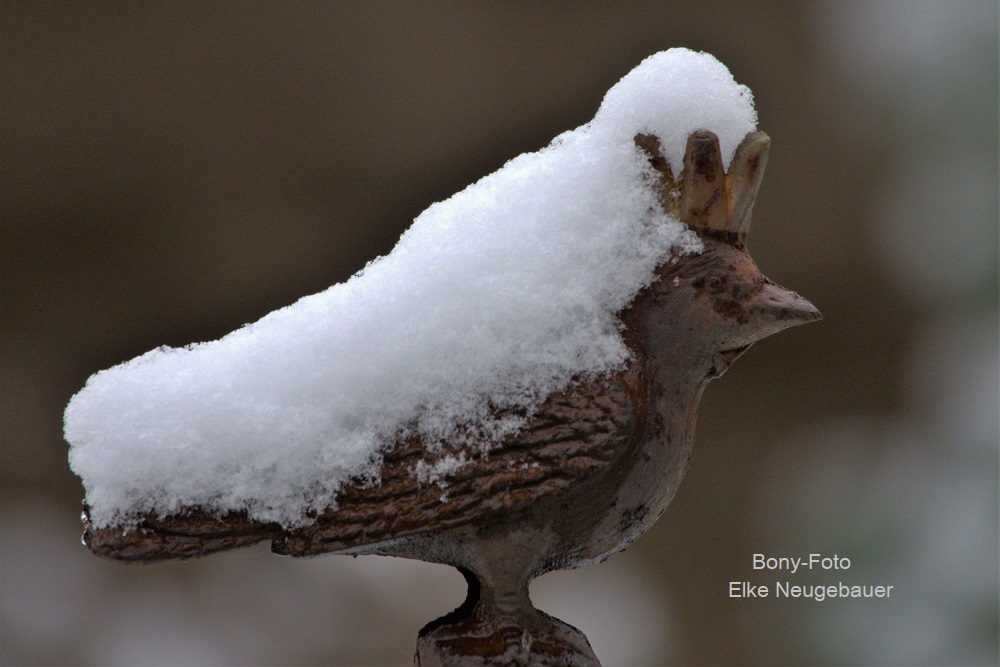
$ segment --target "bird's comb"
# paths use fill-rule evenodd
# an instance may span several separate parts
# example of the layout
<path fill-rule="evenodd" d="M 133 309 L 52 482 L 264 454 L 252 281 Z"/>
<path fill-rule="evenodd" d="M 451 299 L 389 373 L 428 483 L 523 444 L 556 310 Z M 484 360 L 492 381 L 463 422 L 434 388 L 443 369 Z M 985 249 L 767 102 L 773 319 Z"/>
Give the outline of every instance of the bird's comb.
<path fill-rule="evenodd" d="M 680 176 L 676 178 L 657 136 L 645 134 L 636 134 L 635 143 L 650 156 L 650 163 L 659 176 L 657 187 L 664 210 L 691 227 L 705 229 L 732 236 L 738 243 L 745 244 L 750 224 L 752 210 L 765 169 L 770 143 L 768 135 L 761 131 L 748 132 L 737 148 L 727 173 L 724 168 L 718 137 L 710 131 L 699 131 L 689 135 Z"/>

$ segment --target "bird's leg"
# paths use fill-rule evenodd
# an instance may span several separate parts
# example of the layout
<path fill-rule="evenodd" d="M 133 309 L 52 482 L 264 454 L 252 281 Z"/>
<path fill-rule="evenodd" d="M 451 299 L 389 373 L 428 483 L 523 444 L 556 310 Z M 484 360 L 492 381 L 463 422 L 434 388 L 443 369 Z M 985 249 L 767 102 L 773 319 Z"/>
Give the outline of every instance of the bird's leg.
<path fill-rule="evenodd" d="M 458 609 L 424 627 L 419 634 L 415 664 L 421 667 L 441 666 L 546 665 L 571 667 L 599 667 L 599 663 L 583 633 L 569 625 L 534 608 L 528 596 L 532 559 L 519 559 L 518 554 L 531 555 L 538 539 L 537 533 L 512 531 L 503 535 L 479 540 L 474 569 L 459 567 L 469 586 L 466 600 Z"/>
<path fill-rule="evenodd" d="M 534 608 L 527 595 L 527 585 L 520 594 L 509 590 L 498 596 L 496 590 L 485 586 L 473 572 L 462 569 L 470 588 L 465 602 L 453 612 L 425 626 L 419 634 L 415 662 L 418 667 L 478 667 L 515 665 L 520 666 L 601 667 L 584 634 L 575 628 Z"/>

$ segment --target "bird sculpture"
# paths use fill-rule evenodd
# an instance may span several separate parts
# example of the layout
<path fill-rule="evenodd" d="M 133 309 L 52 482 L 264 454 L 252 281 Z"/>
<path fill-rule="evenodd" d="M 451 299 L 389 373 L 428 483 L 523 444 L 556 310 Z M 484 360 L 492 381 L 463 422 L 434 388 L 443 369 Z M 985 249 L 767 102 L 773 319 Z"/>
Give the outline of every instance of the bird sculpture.
<path fill-rule="evenodd" d="M 382 449 L 376 476 L 360 475 L 341 484 L 330 507 L 309 512 L 307 520 L 291 526 L 258 518 L 245 510 L 219 511 L 193 505 L 147 513 L 126 525 L 95 525 L 84 511 L 86 545 L 97 555 L 122 561 L 145 562 L 190 558 L 269 540 L 274 553 L 293 556 L 377 554 L 417 559 L 457 567 L 468 583 L 468 597 L 458 609 L 422 628 L 415 658 L 417 665 L 598 665 L 598 660 L 582 632 L 534 608 L 528 596 L 529 581 L 546 572 L 600 562 L 629 545 L 655 522 L 673 497 L 689 464 L 699 399 L 708 381 L 719 376 L 754 342 L 789 327 L 820 319 L 820 312 L 806 300 L 764 277 L 746 250 L 751 214 L 767 161 L 770 138 L 759 130 L 744 135 L 726 169 L 717 134 L 699 129 L 688 136 L 681 164 L 671 164 L 658 135 L 639 132 L 631 140 L 647 164 L 645 173 L 662 213 L 684 224 L 700 241 L 700 251 L 672 250 L 658 260 L 652 278 L 616 316 L 628 354 L 624 363 L 601 374 L 582 374 L 529 409 L 515 405 L 495 407 L 493 418 L 515 417 L 522 426 L 488 448 L 479 445 L 474 429 L 431 447 L 415 431 L 404 432 Z"/>

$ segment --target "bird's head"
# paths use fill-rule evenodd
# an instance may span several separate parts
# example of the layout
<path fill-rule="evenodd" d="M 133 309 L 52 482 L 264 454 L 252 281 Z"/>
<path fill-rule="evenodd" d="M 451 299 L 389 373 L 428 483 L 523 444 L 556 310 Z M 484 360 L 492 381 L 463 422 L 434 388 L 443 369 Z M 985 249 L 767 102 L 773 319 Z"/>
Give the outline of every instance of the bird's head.
<path fill-rule="evenodd" d="M 820 319 L 820 312 L 804 298 L 764 277 L 747 251 L 746 242 L 753 206 L 764 172 L 771 139 L 760 130 L 746 135 L 733 156 L 728 173 L 724 168 L 718 138 L 712 132 L 700 131 L 689 136 L 681 173 L 676 177 L 655 135 L 636 135 L 636 144 L 648 154 L 663 208 L 699 235 L 704 247 L 700 253 L 674 256 L 657 269 L 656 280 L 622 317 L 627 329 L 646 353 L 675 368 L 682 363 L 699 378 L 719 377 L 750 344 L 784 329 Z"/>

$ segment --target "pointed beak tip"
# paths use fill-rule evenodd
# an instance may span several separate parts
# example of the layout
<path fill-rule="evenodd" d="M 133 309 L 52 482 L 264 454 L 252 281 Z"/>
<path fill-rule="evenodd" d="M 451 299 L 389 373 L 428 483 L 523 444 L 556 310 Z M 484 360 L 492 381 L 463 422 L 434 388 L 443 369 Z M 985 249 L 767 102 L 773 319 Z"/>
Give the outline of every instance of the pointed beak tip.
<path fill-rule="evenodd" d="M 796 295 L 796 298 L 790 303 L 783 306 L 780 310 L 777 319 L 785 321 L 785 328 L 793 327 L 818 321 L 823 319 L 822 313 L 810 302 Z"/>
<path fill-rule="evenodd" d="M 760 301 L 761 307 L 760 311 L 766 320 L 777 326 L 776 331 L 821 320 L 823 316 L 819 310 L 810 302 L 796 293 L 777 285 L 771 284 L 766 287 L 761 295 Z"/>
<path fill-rule="evenodd" d="M 801 312 L 801 318 L 803 323 L 815 322 L 823 319 L 822 313 L 810 302 L 802 298 L 802 303 L 800 304 Z"/>

